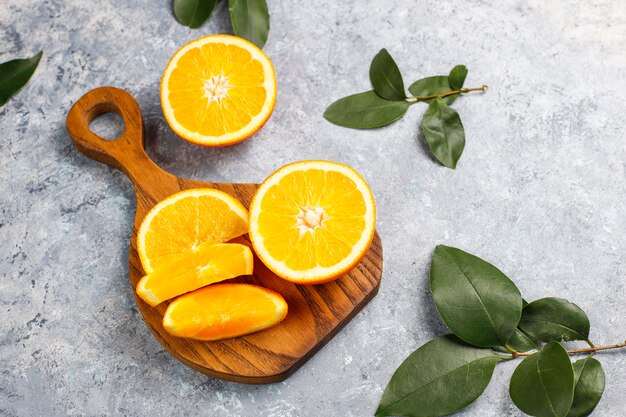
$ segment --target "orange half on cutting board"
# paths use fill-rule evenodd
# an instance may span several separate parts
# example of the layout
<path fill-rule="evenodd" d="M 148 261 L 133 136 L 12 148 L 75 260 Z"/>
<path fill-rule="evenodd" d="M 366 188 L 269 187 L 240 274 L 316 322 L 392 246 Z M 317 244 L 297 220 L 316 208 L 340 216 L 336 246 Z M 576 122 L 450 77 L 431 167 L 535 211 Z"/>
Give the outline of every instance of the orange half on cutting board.
<path fill-rule="evenodd" d="M 196 144 L 208 146 L 224 146 L 236 143 L 246 139 L 260 129 L 270 117 L 276 100 L 276 77 L 272 63 L 265 53 L 253 44 L 241 38 L 229 35 L 209 35 L 190 42 L 177 51 L 166 67 L 161 82 L 161 104 L 166 119 L 171 128 L 181 137 Z"/>
<path fill-rule="evenodd" d="M 342 164 L 326 161 L 301 161 L 284 166 L 268 177 L 258 189 L 250 205 L 249 235 L 256 253 L 266 266 L 280 277 L 298 284 L 318 284 L 338 278 L 356 266 L 369 248 L 375 233 L 375 202 L 366 181 L 352 168 Z"/>

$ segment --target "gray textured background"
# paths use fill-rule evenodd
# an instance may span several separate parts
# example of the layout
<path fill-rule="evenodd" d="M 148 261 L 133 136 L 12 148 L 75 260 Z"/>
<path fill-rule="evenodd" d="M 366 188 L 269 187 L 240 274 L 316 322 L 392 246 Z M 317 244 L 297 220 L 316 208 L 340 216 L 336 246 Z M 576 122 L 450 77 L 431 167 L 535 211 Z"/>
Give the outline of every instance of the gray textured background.
<path fill-rule="evenodd" d="M 445 329 L 435 315 L 427 284 L 427 272 L 435 244 L 455 245 L 493 262 L 514 279 L 528 300 L 556 294 L 574 301 L 587 311 L 592 323 L 591 337 L 598 345 L 626 339 L 626 172 L 624 125 L 626 87 L 626 3 L 622 1 L 413 1 L 270 1 L 271 33 L 265 49 L 277 69 L 279 91 L 275 112 L 263 130 L 245 143 L 223 149 L 203 149 L 178 139 L 165 124 L 159 104 L 159 80 L 166 63 L 178 47 L 204 33 L 231 32 L 225 3 L 202 29 L 192 30 L 175 23 L 167 1 L 106 1 L 100 2 L 17 0 L 0 4 L 0 61 L 46 52 L 31 83 L 0 110 L 0 308 L 0 416 L 102 415 L 319 416 L 371 416 L 390 376 L 405 355 Z M 76 152 L 63 126 L 69 106 L 86 91 L 105 84 L 125 88 L 137 97 L 146 121 L 149 153 L 160 166 L 180 176 L 212 181 L 257 182 L 287 162 L 320 157 L 353 165 L 370 183 L 378 204 L 378 229 L 383 240 L 385 261 L 381 292 L 341 333 L 287 381 L 269 386 L 244 386 L 212 379 L 186 368 L 163 351 L 138 315 L 128 281 L 128 245 L 135 204 L 131 185 L 123 175 Z M 424 107 L 414 106 L 402 120 L 381 130 L 355 131 L 330 125 L 321 116 L 326 106 L 339 97 L 367 89 L 369 61 L 382 46 L 390 49 L 408 83 L 423 76 L 445 73 L 459 62 L 469 67 L 468 86 L 490 85 L 490 92 L 463 97 L 456 104 L 466 128 L 467 146 L 456 172 L 433 162 L 417 129 Z M 626 416 L 626 351 L 598 355 L 607 372 L 607 389 L 595 416 Z M 513 363 L 499 366 L 485 395 L 459 416 L 521 416 L 508 399 L 507 386 Z M 102 132 L 113 129 L 112 123 L 101 123 Z"/>

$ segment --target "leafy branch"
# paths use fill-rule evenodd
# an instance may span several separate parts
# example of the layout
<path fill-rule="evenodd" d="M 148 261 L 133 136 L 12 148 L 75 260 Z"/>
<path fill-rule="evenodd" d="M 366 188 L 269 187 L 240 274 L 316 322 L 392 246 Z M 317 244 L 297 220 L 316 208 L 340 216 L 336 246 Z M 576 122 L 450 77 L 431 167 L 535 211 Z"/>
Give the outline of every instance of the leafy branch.
<path fill-rule="evenodd" d="M 465 133 L 459 114 L 450 106 L 460 95 L 478 91 L 486 92 L 488 87 L 484 85 L 476 88 L 462 88 L 468 72 L 466 66 L 460 65 L 453 68 L 447 76 L 436 76 L 419 79 L 408 87 L 411 96 L 406 94 L 402 76 L 396 63 L 386 49 L 382 49 L 371 62 L 369 75 L 373 90 L 348 96 L 337 100 L 326 109 L 324 116 L 331 123 L 344 127 L 366 129 L 381 127 L 390 124 L 402 117 L 411 105 L 420 102 L 428 103 L 428 108 L 424 114 L 421 125 L 421 129 L 434 157 L 445 166 L 454 169 L 463 151 L 465 144 Z"/>
<path fill-rule="evenodd" d="M 487 387 L 497 363 L 523 357 L 512 376 L 509 387 L 510 396 L 515 405 L 526 414 L 539 417 L 587 417 L 600 401 L 605 387 L 605 375 L 600 362 L 591 356 L 596 352 L 626 347 L 626 342 L 605 346 L 594 346 L 589 337 L 590 325 L 588 317 L 580 307 L 563 299 L 553 297 L 540 299 L 529 303 L 524 300 L 515 284 L 500 270 L 486 261 L 456 248 L 441 245 L 436 247 L 430 270 L 430 286 L 436 310 L 453 334 L 439 337 L 427 342 L 406 358 L 393 375 L 384 392 L 376 413 L 377 417 L 402 415 L 416 417 L 430 417 L 447 415 L 463 409 L 477 399 Z M 590 347 L 565 351 L 560 342 L 577 340 L 587 342 Z M 590 355 L 573 363 L 568 355 L 586 354 Z"/>
<path fill-rule="evenodd" d="M 270 24 L 268 8 L 266 0 L 229 0 L 229 8 L 232 26 L 235 34 L 255 44 L 262 49 L 268 38 Z M 210 16 L 220 0 L 173 0 L 173 10 L 176 20 L 180 23 L 191 28 L 200 28 Z"/>

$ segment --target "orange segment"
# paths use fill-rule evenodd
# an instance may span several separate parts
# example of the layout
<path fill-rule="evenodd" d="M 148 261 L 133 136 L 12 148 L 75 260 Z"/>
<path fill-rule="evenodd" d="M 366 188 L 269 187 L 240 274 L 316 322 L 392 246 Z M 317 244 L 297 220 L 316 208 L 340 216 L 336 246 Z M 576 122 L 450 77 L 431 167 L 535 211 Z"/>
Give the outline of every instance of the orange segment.
<path fill-rule="evenodd" d="M 244 140 L 261 128 L 271 115 L 276 99 L 276 78 L 272 63 L 262 50 L 244 39 L 228 35 L 210 35 L 190 42 L 177 51 L 166 67 L 161 82 L 161 102 L 164 114 L 171 128 L 180 136 L 189 141 L 205 146 L 224 146 Z"/>
<path fill-rule="evenodd" d="M 239 276 L 252 274 L 253 268 L 253 256 L 251 251 L 247 246 L 239 244 L 205 244 L 194 250 L 190 250 L 185 254 L 145 276 L 140 280 L 136 288 L 137 294 L 152 307 L 166 300 L 211 284 Z"/>
<path fill-rule="evenodd" d="M 145 273 L 150 274 L 156 269 L 173 261 L 189 251 L 197 248 L 204 243 L 220 243 L 228 241 L 247 232 L 247 210 L 240 202 L 228 194 L 214 189 L 192 189 L 177 193 L 158 203 L 145 217 L 139 229 L 137 236 L 137 248 Z"/>
<path fill-rule="evenodd" d="M 356 265 L 368 249 L 374 236 L 375 220 L 375 206 L 372 194 L 363 178 L 351 168 L 341 164 L 325 161 L 302 161 L 285 166 L 274 173 L 259 187 L 250 207 L 250 237 L 255 251 L 261 260 L 276 274 L 292 282 L 303 284 L 312 284 L 326 282 L 339 277 Z"/>
<path fill-rule="evenodd" d="M 208 341 L 212 341 L 240 336 L 268 328 L 282 321 L 287 315 L 288 307 L 282 296 L 268 289 L 254 285 L 244 284 L 227 283 L 213 285 L 182 296 L 177 299 L 169 305 L 163 318 L 163 325 L 166 331 L 175 336 Z"/>

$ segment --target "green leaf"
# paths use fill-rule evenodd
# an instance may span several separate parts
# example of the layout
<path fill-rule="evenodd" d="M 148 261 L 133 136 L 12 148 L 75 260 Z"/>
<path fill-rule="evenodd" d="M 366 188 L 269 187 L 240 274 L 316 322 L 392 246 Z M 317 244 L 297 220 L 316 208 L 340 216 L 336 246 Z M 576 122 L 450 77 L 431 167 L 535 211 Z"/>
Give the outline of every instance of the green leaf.
<path fill-rule="evenodd" d="M 266 0 L 229 0 L 229 7 L 233 29 L 236 35 L 246 39 L 262 49 L 267 40 L 270 26 L 270 19 Z"/>
<path fill-rule="evenodd" d="M 520 319 L 522 307 L 521 295 L 514 283 L 493 265 L 475 256 L 453 247 L 438 245 L 435 250 L 430 271 L 430 285 L 436 308 L 446 325 L 460 338 L 473 345 L 486 347 L 507 344 Z"/>
<path fill-rule="evenodd" d="M 346 127 L 366 129 L 380 127 L 394 122 L 405 114 L 410 104 L 405 101 L 394 101 L 386 100 L 377 95 L 374 91 L 368 91 L 339 99 L 328 107 L 324 113 L 324 117 L 333 124 Z"/>
<path fill-rule="evenodd" d="M 180 23 L 191 28 L 199 28 L 208 18 L 216 5 L 218 0 L 173 0 L 173 9 L 176 20 Z"/>
<path fill-rule="evenodd" d="M 512 334 L 507 346 L 518 352 L 522 353 L 539 348 L 538 341 L 533 340 L 518 327 L 517 327 Z M 522 309 L 529 303 L 522 297 Z M 505 347 L 503 351 L 508 351 Z"/>
<path fill-rule="evenodd" d="M 454 91 L 462 89 L 468 72 L 467 68 L 463 65 L 456 65 L 451 71 L 448 77 L 449 88 Z"/>
<path fill-rule="evenodd" d="M 575 304 L 571 303 L 564 299 L 551 297 L 533 301 L 523 308 L 522 317 L 518 326 L 534 340 L 546 342 L 551 341 L 556 341 L 587 340 L 589 335 L 590 324 L 587 316 L 583 310 Z"/>
<path fill-rule="evenodd" d="M 375 92 L 384 99 L 402 101 L 406 99 L 402 76 L 395 62 L 386 49 L 382 49 L 373 59 L 370 68 L 370 79 Z"/>
<path fill-rule="evenodd" d="M 527 352 L 537 348 L 536 343 L 518 328 L 516 328 L 512 334 L 507 345 L 512 348 L 517 352 Z"/>
<path fill-rule="evenodd" d="M 413 83 L 408 89 L 413 96 L 428 96 L 453 91 L 450 87 L 448 79 L 448 76 L 434 76 L 430 77 L 424 78 Z M 442 98 L 449 105 L 453 103 L 457 99 L 458 95 L 452 95 Z M 435 99 L 430 99 L 425 101 L 428 103 Z"/>
<path fill-rule="evenodd" d="M 574 376 L 574 398 L 571 408 L 567 417 L 584 417 L 590 415 L 601 399 L 605 386 L 605 374 L 599 361 L 589 356 L 589 357 L 577 361 L 573 364 Z"/>
<path fill-rule="evenodd" d="M 458 161 L 462 154 L 465 144 L 465 135 L 463 126 L 460 117 L 457 112 L 446 104 L 444 100 L 438 98 L 430 103 L 428 108 L 424 114 L 421 125 L 422 132 L 429 145 L 431 152 L 440 163 L 449 168 L 455 169 Z"/>
<path fill-rule="evenodd" d="M 433 417 L 446 415 L 464 408 L 476 400 L 489 384 L 495 365 L 499 358 L 493 351 L 469 346 L 454 336 L 450 335 L 434 339 L 423 345 L 406 358 L 393 375 L 385 390 L 375 415 L 378 417 L 385 416 Z"/>
<path fill-rule="evenodd" d="M 529 415 L 539 417 L 565 417 L 570 409 L 572 402 L 574 390 L 574 374 L 568 354 L 562 346 L 556 342 L 550 342 L 540 351 L 524 359 L 516 368 L 511 378 L 509 390 L 512 400 L 519 409 Z"/>
<path fill-rule="evenodd" d="M 512 348 L 515 352 L 522 353 L 526 352 L 540 348 L 536 342 L 531 339 L 517 327 L 513 332 L 506 346 L 492 346 L 491 348 L 499 352 L 510 353 Z"/>
<path fill-rule="evenodd" d="M 0 106 L 2 106 L 27 83 L 35 71 L 40 61 L 44 51 L 40 51 L 39 53 L 31 58 L 25 59 L 16 59 L 0 64 Z"/>

